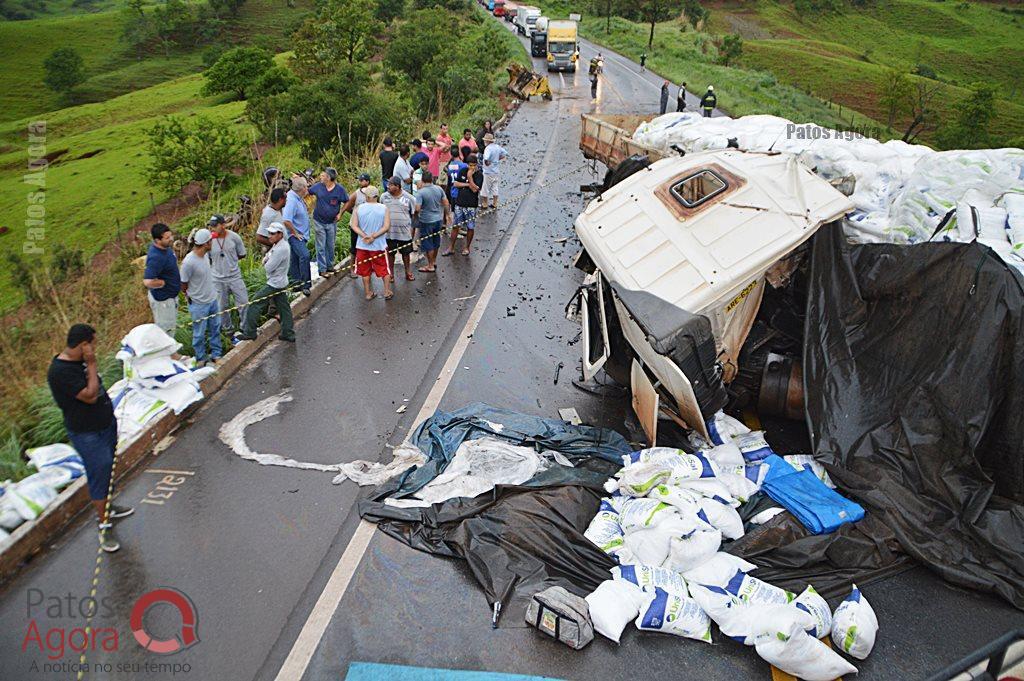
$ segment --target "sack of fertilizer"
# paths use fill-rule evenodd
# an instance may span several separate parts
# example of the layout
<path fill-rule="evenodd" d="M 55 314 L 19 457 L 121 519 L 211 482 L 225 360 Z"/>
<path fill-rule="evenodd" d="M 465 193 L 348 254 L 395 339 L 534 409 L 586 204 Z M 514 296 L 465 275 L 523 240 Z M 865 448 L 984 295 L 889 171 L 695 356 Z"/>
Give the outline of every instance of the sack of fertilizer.
<path fill-rule="evenodd" d="M 671 542 L 673 538 L 694 533 L 697 529 L 697 520 L 695 516 L 685 516 L 672 509 L 671 512 L 659 515 L 656 523 L 652 526 L 628 531 L 624 538 L 624 549 L 634 557 L 636 562 L 646 565 L 661 566 L 667 559 Z M 620 562 L 629 562 L 621 553 L 618 557 Z"/>
<path fill-rule="evenodd" d="M 38 473 L 21 480 L 8 489 L 6 496 L 10 495 L 10 502 L 12 506 L 25 521 L 36 520 L 57 497 L 57 493 L 45 476 Z"/>
<path fill-rule="evenodd" d="M 765 438 L 763 431 L 752 431 L 752 432 L 736 436 L 731 442 L 738 447 L 746 464 L 753 464 L 761 461 L 774 453 Z"/>
<path fill-rule="evenodd" d="M 667 517 L 678 514 L 674 507 L 661 501 L 641 497 L 627 500 L 622 505 L 622 511 L 619 517 L 619 523 L 624 533 L 628 533 L 635 530 L 651 527 Z"/>
<path fill-rule="evenodd" d="M 1024 249 L 1024 193 L 1015 192 L 1008 192 L 1001 197 L 1000 202 L 1007 212 L 1007 227 L 1008 237 L 1013 249 L 1018 252 Z"/>
<path fill-rule="evenodd" d="M 721 545 L 722 534 L 718 529 L 710 530 L 697 530 L 685 536 L 674 537 L 670 540 L 668 556 L 664 565 L 673 570 L 680 572 L 684 572 L 697 567 L 717 553 Z"/>
<path fill-rule="evenodd" d="M 757 569 L 755 565 L 737 556 L 723 552 L 718 552 L 698 566 L 687 571 L 682 575 L 687 582 L 694 582 L 705 585 L 723 587 L 739 572 L 748 573 Z"/>
<path fill-rule="evenodd" d="M 698 503 L 705 517 L 710 525 L 719 530 L 724 538 L 733 540 L 738 539 L 744 535 L 744 529 L 743 522 L 737 511 L 726 500 L 716 497 L 710 498 L 702 497 Z"/>
<path fill-rule="evenodd" d="M 629 467 L 638 464 L 666 464 L 669 469 L 682 462 L 680 458 L 686 454 L 683 450 L 666 447 L 654 447 L 633 452 L 622 457 L 624 467 Z"/>
<path fill-rule="evenodd" d="M 659 587 L 645 593 L 646 602 L 640 606 L 639 615 L 635 621 L 637 628 L 644 631 L 656 631 L 705 642 L 712 643 L 710 627 L 712 621 L 694 600 L 683 594 L 669 592 Z"/>
<path fill-rule="evenodd" d="M 671 593 L 688 595 L 686 583 L 679 573 L 665 568 L 639 564 L 634 565 L 619 565 L 611 569 L 613 579 L 627 581 L 645 590 L 659 588 Z"/>
<path fill-rule="evenodd" d="M 672 472 L 673 466 L 663 463 L 648 462 L 632 464 L 622 469 L 618 475 L 617 488 L 624 495 L 636 497 L 643 497 L 649 492 L 651 488 L 667 480 Z"/>
<path fill-rule="evenodd" d="M 33 476 L 37 480 L 58 491 L 72 482 L 75 478 L 74 473 L 68 468 L 60 466 L 45 467 Z"/>
<path fill-rule="evenodd" d="M 732 440 L 732 438 L 749 433 L 750 431 L 742 422 L 726 414 L 722 411 L 718 411 L 712 418 L 707 420 L 706 425 L 713 445 L 721 445 Z"/>
<path fill-rule="evenodd" d="M 615 512 L 604 510 L 599 510 L 584 533 L 585 537 L 606 553 L 611 553 L 623 546 L 623 533 L 619 523 L 619 516 Z"/>
<path fill-rule="evenodd" d="M 26 453 L 32 465 L 41 471 L 47 467 L 59 467 L 67 469 L 73 479 L 80 477 L 85 474 L 84 463 L 80 455 L 68 444 L 59 443 L 42 447 L 28 449 Z"/>
<path fill-rule="evenodd" d="M 957 203 L 955 214 L 958 240 L 968 242 L 978 239 L 986 239 L 1009 242 L 1007 231 L 1007 212 L 1005 208 L 990 205 L 989 199 L 976 189 L 969 189 Z"/>
<path fill-rule="evenodd" d="M 15 529 L 21 525 L 24 521 L 21 514 L 13 507 L 11 491 L 13 484 L 8 480 L 0 484 L 0 528 L 10 531 Z"/>
<path fill-rule="evenodd" d="M 808 630 L 809 634 L 819 639 L 829 634 L 832 629 L 832 613 L 825 599 L 814 590 L 813 586 L 809 585 L 806 589 L 797 596 L 792 605 L 810 615 L 814 622 L 814 627 Z"/>
<path fill-rule="evenodd" d="M 756 653 L 766 661 L 782 671 L 806 681 L 832 681 L 845 675 L 857 673 L 857 669 L 825 644 L 807 633 L 806 624 L 799 621 L 785 621 L 790 613 L 782 611 L 795 609 L 777 607 L 762 609 L 756 618 L 754 633 Z M 779 619 L 784 621 L 784 626 L 779 626 Z"/>
<path fill-rule="evenodd" d="M 692 514 L 696 514 L 700 509 L 698 502 L 703 498 L 701 494 L 675 486 L 660 484 L 651 489 L 647 494 L 647 498 L 652 499 L 656 499 L 672 506 L 678 510 L 682 515 Z"/>
<path fill-rule="evenodd" d="M 116 358 L 124 362 L 139 358 L 155 356 L 169 356 L 177 352 L 181 348 L 180 344 L 155 324 L 143 324 L 132 329 L 122 340 L 122 349 L 116 354 Z"/>
<path fill-rule="evenodd" d="M 746 578 L 759 584 L 758 588 L 747 593 L 743 599 L 727 586 L 721 587 L 697 584 L 691 581 L 688 585 L 691 596 L 701 607 L 719 626 L 723 634 L 745 645 L 755 645 L 755 626 L 759 621 L 759 614 L 767 606 L 787 606 L 777 613 L 776 622 L 799 621 L 804 629 L 814 627 L 813 619 L 805 612 L 789 605 L 795 595 L 751 577 Z"/>
<path fill-rule="evenodd" d="M 627 581 L 619 580 L 606 580 L 599 585 L 596 590 L 585 598 L 589 608 L 589 613 L 595 631 L 618 644 L 622 633 L 628 623 L 636 618 L 642 605 L 646 599 L 643 591 L 637 586 Z"/>
<path fill-rule="evenodd" d="M 867 658 L 873 648 L 879 626 L 876 615 L 871 606 L 855 585 L 853 585 L 851 595 L 838 606 L 833 616 L 831 637 L 834 644 L 852 657 L 862 660 Z"/>

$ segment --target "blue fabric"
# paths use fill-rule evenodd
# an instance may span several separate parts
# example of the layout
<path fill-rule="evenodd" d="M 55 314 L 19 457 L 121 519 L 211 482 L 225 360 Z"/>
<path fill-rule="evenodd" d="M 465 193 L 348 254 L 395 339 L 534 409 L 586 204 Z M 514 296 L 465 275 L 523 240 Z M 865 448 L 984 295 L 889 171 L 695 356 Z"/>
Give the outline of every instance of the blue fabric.
<path fill-rule="evenodd" d="M 406 681 L 557 681 L 549 677 L 543 677 L 497 672 L 452 670 L 448 669 L 426 668 L 387 664 L 351 662 L 345 677 L 345 681 L 394 681 L 399 679 Z"/>
<path fill-rule="evenodd" d="M 420 221 L 418 226 L 420 235 L 419 250 L 423 252 L 438 250 L 440 246 L 440 239 L 441 221 L 436 221 L 430 222 Z"/>
<path fill-rule="evenodd" d="M 323 183 L 318 182 L 309 187 L 309 193 L 316 197 L 313 213 L 313 220 L 322 223 L 329 223 L 336 222 L 341 209 L 349 198 L 347 192 L 343 186 L 336 183 L 333 189 L 328 190 Z"/>
<path fill-rule="evenodd" d="M 193 320 L 199 319 L 201 321 L 193 321 L 192 344 L 196 360 L 201 362 L 210 359 L 219 359 L 223 353 L 220 335 L 221 331 L 221 319 L 218 303 L 215 299 L 212 303 L 189 303 L 189 310 Z M 210 337 L 207 345 L 207 333 Z"/>
<path fill-rule="evenodd" d="M 291 254 L 288 276 L 290 283 L 302 282 L 302 290 L 310 290 L 311 284 L 310 253 L 306 241 L 290 236 L 288 242 Z"/>
<path fill-rule="evenodd" d="M 419 163 L 424 160 L 429 161 L 429 156 L 425 152 L 419 151 L 413 154 L 410 159 L 409 162 L 414 171 L 419 168 Z"/>
<path fill-rule="evenodd" d="M 824 534 L 833 532 L 843 524 L 860 521 L 865 515 L 864 509 L 856 503 L 845 498 L 829 488 L 808 469 L 797 470 L 777 455 L 770 455 L 763 462 L 769 466 L 762 488 L 770 497 L 789 511 L 813 534 Z"/>
<path fill-rule="evenodd" d="M 171 248 L 163 249 L 151 243 L 148 249 L 143 279 L 163 279 L 165 283 L 163 287 L 149 290 L 155 300 L 162 301 L 176 297 L 181 289 L 180 275 L 175 254 Z"/>
<path fill-rule="evenodd" d="M 99 431 L 87 431 L 83 432 L 67 431 L 71 444 L 81 457 L 84 465 L 91 500 L 103 500 L 108 496 L 117 437 L 117 430 L 116 421 L 112 421 L 108 427 Z"/>
<path fill-rule="evenodd" d="M 306 239 L 308 239 L 310 229 L 309 218 L 309 214 L 305 202 L 294 190 L 288 192 L 284 209 L 282 211 L 283 220 L 290 221 L 297 232 Z"/>
<path fill-rule="evenodd" d="M 369 235 L 378 232 L 383 228 L 388 209 L 383 204 L 366 202 L 355 209 L 358 216 L 358 226 L 362 232 Z M 386 250 L 386 232 L 370 242 L 358 236 L 356 245 L 357 249 L 372 251 L 381 251 Z"/>

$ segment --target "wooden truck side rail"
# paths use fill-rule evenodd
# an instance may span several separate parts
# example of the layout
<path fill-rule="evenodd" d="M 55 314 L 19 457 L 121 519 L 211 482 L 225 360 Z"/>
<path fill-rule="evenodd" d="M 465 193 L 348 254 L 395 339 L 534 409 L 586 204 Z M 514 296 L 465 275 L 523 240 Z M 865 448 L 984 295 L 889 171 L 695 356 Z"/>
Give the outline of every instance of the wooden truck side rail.
<path fill-rule="evenodd" d="M 610 168 L 615 166 L 623 160 L 634 154 L 647 154 L 652 162 L 661 159 L 664 155 L 661 151 L 635 141 L 631 138 L 632 133 L 640 123 L 653 119 L 655 115 L 582 114 L 580 148 L 586 158 L 600 161 Z"/>

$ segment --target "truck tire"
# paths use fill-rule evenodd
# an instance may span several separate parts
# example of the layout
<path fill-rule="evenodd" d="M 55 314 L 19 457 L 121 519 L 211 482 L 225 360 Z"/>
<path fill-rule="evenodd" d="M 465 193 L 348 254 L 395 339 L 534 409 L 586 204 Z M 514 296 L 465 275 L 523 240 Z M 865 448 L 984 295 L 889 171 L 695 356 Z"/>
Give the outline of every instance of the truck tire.
<path fill-rule="evenodd" d="M 620 162 L 615 168 L 611 168 L 606 172 L 602 188 L 602 192 L 606 191 L 620 182 L 643 169 L 648 167 L 651 163 L 647 155 L 641 154 L 636 154 Z"/>

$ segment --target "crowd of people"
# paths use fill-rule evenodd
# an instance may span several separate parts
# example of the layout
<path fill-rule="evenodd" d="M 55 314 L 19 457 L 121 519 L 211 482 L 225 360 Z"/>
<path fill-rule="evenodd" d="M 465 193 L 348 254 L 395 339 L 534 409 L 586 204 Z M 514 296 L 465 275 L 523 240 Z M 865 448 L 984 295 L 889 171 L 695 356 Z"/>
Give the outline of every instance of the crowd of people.
<path fill-rule="evenodd" d="M 255 240 L 262 248 L 266 283 L 250 300 L 239 263 L 248 256 L 245 242 L 235 230 L 235 219 L 217 213 L 189 239 L 190 249 L 179 265 L 173 249 L 174 233 L 163 223 L 153 224 L 143 279 L 155 323 L 172 336 L 176 327 L 179 297 L 183 294 L 191 317 L 193 351 L 198 365 L 215 364 L 224 353 L 222 330 L 237 341 L 254 339 L 262 318 L 272 305 L 281 321 L 280 339 L 294 342 L 294 327 L 287 294 L 291 289 L 310 296 L 314 261 L 318 275 L 329 278 L 339 269 L 335 259 L 339 222 L 349 212 L 349 251 L 352 255 L 351 277 L 361 278 L 366 300 L 378 297 L 371 278 L 382 279 L 384 300 L 395 296 L 395 263 L 400 254 L 405 281 L 415 281 L 416 273 L 436 273 L 439 256 L 471 255 L 479 209 L 498 208 L 501 188 L 501 167 L 508 154 L 496 141 L 492 122 L 487 120 L 477 132 L 467 128 L 456 140 L 445 123 L 434 136 L 429 130 L 406 145 L 385 137 L 379 156 L 382 183 L 377 187 L 368 172 L 359 173 L 351 192 L 341 184 L 337 169 L 325 166 L 314 182 L 310 172 L 265 175 L 269 192 L 255 231 Z M 414 271 L 413 258 L 417 250 L 423 262 Z M 237 324 L 231 310 L 238 310 Z"/>
<path fill-rule="evenodd" d="M 698 106 L 705 117 L 711 117 L 715 108 L 717 107 L 717 96 L 715 93 L 713 85 L 709 85 L 706 91 L 700 98 Z M 664 115 L 667 110 L 670 97 L 671 84 L 669 80 L 665 79 L 661 87 L 660 98 L 660 114 Z M 687 83 L 683 81 L 678 88 L 676 96 L 677 112 L 682 112 L 686 110 Z"/>

